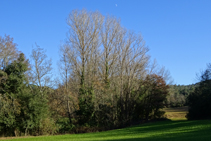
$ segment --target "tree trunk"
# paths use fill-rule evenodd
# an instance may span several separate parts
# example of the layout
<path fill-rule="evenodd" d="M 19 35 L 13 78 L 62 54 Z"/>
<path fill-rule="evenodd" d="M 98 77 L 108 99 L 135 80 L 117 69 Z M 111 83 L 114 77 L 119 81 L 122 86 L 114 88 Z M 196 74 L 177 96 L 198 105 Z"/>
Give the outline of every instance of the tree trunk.
<path fill-rule="evenodd" d="M 72 123 L 70 110 L 69 101 L 68 99 L 67 103 L 68 115 L 70 125 Z"/>
<path fill-rule="evenodd" d="M 27 136 L 28 127 L 26 127 L 25 132 L 25 136 Z"/>

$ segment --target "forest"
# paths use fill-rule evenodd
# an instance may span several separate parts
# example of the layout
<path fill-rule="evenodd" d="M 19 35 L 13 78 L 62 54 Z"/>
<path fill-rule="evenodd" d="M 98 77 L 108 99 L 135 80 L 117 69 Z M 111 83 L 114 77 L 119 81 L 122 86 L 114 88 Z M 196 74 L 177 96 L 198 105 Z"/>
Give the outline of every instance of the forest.
<path fill-rule="evenodd" d="M 68 133 L 79 133 L 99 131 L 120 128 L 131 125 L 164 118 L 164 112 L 161 110 L 165 107 L 172 107 L 189 106 L 188 119 L 209 119 L 211 116 L 211 105 L 209 101 L 211 100 L 211 64 L 208 64 L 207 69 L 200 74 L 199 83 L 186 86 L 172 85 L 170 73 L 163 67 L 158 67 L 157 61 L 152 61 L 148 52 L 149 51 L 141 34 L 135 32 L 127 29 L 122 26 L 120 20 L 111 16 L 104 16 L 98 12 L 92 12 L 84 10 L 73 10 L 69 15 L 67 19 L 67 24 L 69 28 L 68 37 L 65 43 L 61 45 L 60 50 L 59 74 L 59 78 L 52 78 L 52 61 L 46 54 L 45 49 L 35 44 L 28 59 L 22 52 L 18 50 L 17 45 L 9 35 L 0 36 L 0 136 L 17 136 L 61 134 Z"/>

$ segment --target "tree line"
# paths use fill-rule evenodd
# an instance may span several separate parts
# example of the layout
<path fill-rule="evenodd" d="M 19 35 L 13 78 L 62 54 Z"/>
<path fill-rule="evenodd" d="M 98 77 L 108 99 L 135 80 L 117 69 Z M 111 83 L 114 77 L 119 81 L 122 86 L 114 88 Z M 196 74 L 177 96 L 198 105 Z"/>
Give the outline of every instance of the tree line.
<path fill-rule="evenodd" d="M 169 93 L 167 97 L 166 106 L 169 107 L 181 107 L 186 106 L 188 105 L 188 101 L 187 99 L 190 94 L 194 92 L 194 91 L 199 85 L 199 83 L 195 83 L 197 84 L 185 85 L 169 85 Z"/>
<path fill-rule="evenodd" d="M 52 61 L 47 56 L 45 50 L 37 45 L 32 49 L 31 58 L 27 59 L 17 48 L 17 44 L 15 44 L 10 36 L 0 37 L 0 121 L 0 135 L 6 136 L 38 135 L 75 132 L 75 133 L 118 128 L 162 117 L 164 113 L 161 109 L 165 106 L 169 89 L 167 82 L 169 79 L 169 73 L 163 68 L 156 67 L 156 63 L 150 63 L 150 57 L 148 54 L 148 50 L 141 34 L 134 32 L 122 27 L 120 20 L 111 16 L 104 16 L 98 12 L 91 12 L 84 10 L 73 10 L 69 15 L 67 19 L 67 23 L 69 27 L 68 37 L 65 43 L 60 46 L 59 78 L 52 80 L 51 74 L 52 66 Z M 57 88 L 53 87 L 53 82 L 57 84 Z"/>

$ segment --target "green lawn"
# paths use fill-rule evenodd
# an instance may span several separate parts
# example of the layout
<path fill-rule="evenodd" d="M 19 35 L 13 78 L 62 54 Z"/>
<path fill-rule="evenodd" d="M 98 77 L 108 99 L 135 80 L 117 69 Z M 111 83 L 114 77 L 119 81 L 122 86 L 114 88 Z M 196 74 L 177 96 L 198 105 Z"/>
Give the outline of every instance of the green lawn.
<path fill-rule="evenodd" d="M 142 124 L 142 125 L 121 129 L 103 132 L 94 133 L 78 134 L 68 135 L 46 136 L 34 137 L 22 138 L 8 139 L 6 140 L 29 141 L 83 141 L 117 141 L 134 141 L 138 140 L 145 141 L 166 141 L 164 140 L 173 141 L 200 141 L 198 140 L 205 141 L 211 141 L 211 120 L 190 121 L 184 120 L 180 120 L 182 121 L 163 121 L 151 123 Z"/>

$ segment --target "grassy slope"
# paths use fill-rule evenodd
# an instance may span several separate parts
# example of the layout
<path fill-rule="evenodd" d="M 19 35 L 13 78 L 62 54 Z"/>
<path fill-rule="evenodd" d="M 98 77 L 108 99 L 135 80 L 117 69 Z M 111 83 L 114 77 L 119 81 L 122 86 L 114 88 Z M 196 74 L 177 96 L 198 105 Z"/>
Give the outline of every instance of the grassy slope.
<path fill-rule="evenodd" d="M 168 113 L 166 113 L 166 116 L 171 118 L 173 120 L 171 121 L 164 121 L 144 124 L 127 128 L 109 131 L 96 133 L 92 133 L 69 135 L 47 136 L 34 137 L 24 138 L 17 138 L 13 139 L 9 138 L 6 140 L 21 141 L 76 141 L 121 141 L 139 141 L 137 140 L 146 141 L 179 141 L 199 141 L 197 140 L 210 141 L 211 139 L 211 120 L 189 121 L 183 119 L 185 119 L 185 113 L 187 112 L 187 108 L 169 108 L 164 110 Z M 179 119 L 177 118 L 182 119 L 184 120 L 175 120 L 175 119 Z"/>
<path fill-rule="evenodd" d="M 69 141 L 67 140 L 76 141 L 95 141 L 93 140 L 100 141 L 100 140 L 107 141 L 134 141 L 138 140 L 147 141 L 166 141 L 164 140 L 176 141 L 180 140 L 181 141 L 196 141 L 201 140 L 206 141 L 211 140 L 211 121 L 209 120 L 191 121 L 180 120 L 182 121 L 165 121 L 145 124 L 128 128 L 121 129 L 103 132 L 72 135 L 47 136 L 36 137 L 22 138 L 10 139 L 8 140 L 27 141 L 48 141 L 46 140 L 55 141 Z"/>

